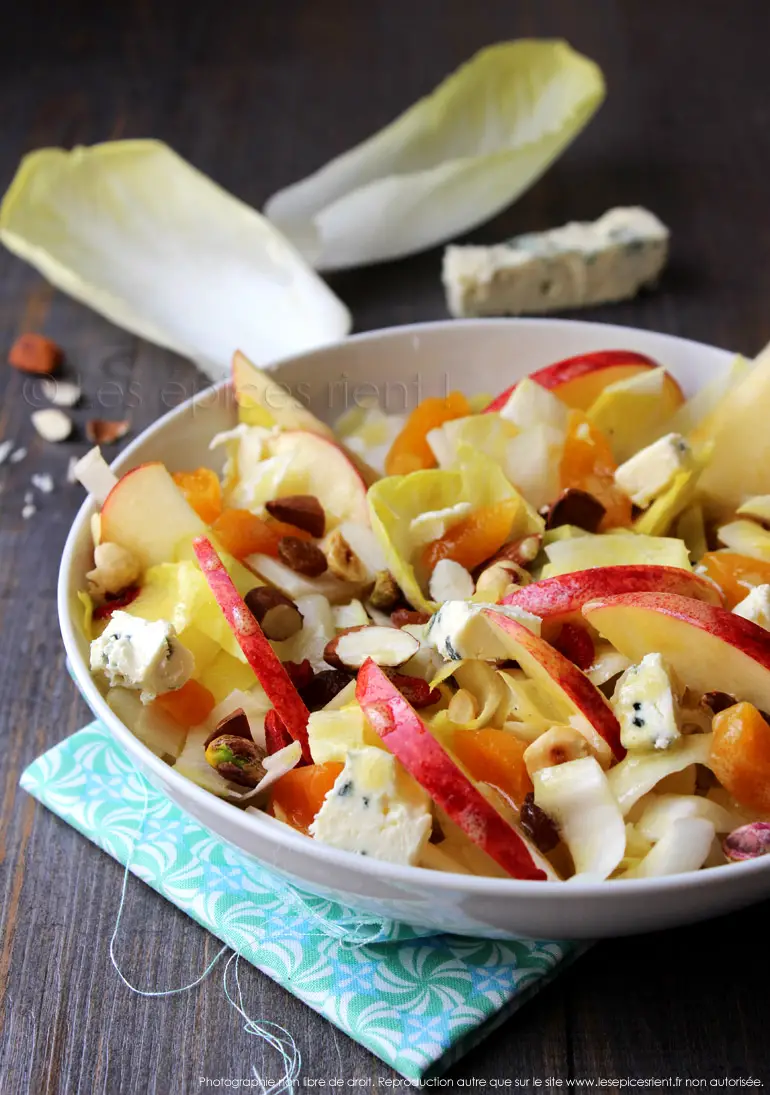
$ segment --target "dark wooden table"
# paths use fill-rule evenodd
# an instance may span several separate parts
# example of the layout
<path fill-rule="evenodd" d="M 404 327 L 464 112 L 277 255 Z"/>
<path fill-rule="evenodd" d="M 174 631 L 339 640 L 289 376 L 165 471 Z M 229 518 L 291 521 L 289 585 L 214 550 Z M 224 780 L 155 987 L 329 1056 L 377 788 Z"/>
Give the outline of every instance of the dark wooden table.
<path fill-rule="evenodd" d="M 673 230 L 673 261 L 659 292 L 637 302 L 587 313 L 586 317 L 658 329 L 754 353 L 770 336 L 770 83 L 767 54 L 770 8 L 766 1 L 675 0 L 479 2 L 424 0 L 229 3 L 49 3 L 2 4 L 0 19 L 0 186 L 5 189 L 22 154 L 34 148 L 133 136 L 160 137 L 229 189 L 258 208 L 275 188 L 295 180 L 385 123 L 486 42 L 517 36 L 563 36 L 602 65 L 610 91 L 604 108 L 575 146 L 515 207 L 472 235 L 483 241 L 599 214 L 613 204 L 648 204 Z M 87 721 L 89 713 L 66 676 L 56 620 L 55 585 L 59 555 L 81 491 L 62 485 L 69 455 L 85 451 L 85 441 L 46 446 L 28 424 L 36 388 L 0 364 L 0 436 L 28 446 L 27 460 L 0 471 L 0 734 L 4 792 L 0 844 L 0 1025 L 0 1093 L 178 1093 L 199 1090 L 199 1077 L 248 1077 L 252 1062 L 269 1076 L 276 1059 L 242 1031 L 240 1018 L 225 1003 L 217 976 L 187 995 L 154 1001 L 133 995 L 118 981 L 107 955 L 121 884 L 121 868 L 17 789 L 19 774 L 28 761 Z M 770 1079 L 766 906 L 670 933 L 604 942 L 449 1073 L 456 1083 L 475 1077 L 668 1077 Z M 19 331 L 41 330 L 66 348 L 68 374 L 80 377 L 91 400 L 105 374 L 125 390 L 130 379 L 140 381 L 142 403 L 132 411 L 135 431 L 163 412 L 162 383 L 175 380 L 189 392 L 202 382 L 190 364 L 128 335 L 48 287 L 37 273 L 3 251 L 0 255 L 0 358 Z M 151 988 L 184 984 L 206 965 L 218 943 L 165 901 L 132 880 L 122 934 L 122 964 L 136 982 Z M 444 317 L 438 250 L 402 262 L 336 276 L 332 285 L 352 310 L 358 329 Z M 273 1018 L 292 1030 L 303 1056 L 304 1078 L 362 1078 L 379 1091 L 391 1071 L 267 979 L 247 968 L 243 977 L 251 1014 Z M 59 484 L 29 522 L 19 514 L 32 471 L 49 471 Z"/>

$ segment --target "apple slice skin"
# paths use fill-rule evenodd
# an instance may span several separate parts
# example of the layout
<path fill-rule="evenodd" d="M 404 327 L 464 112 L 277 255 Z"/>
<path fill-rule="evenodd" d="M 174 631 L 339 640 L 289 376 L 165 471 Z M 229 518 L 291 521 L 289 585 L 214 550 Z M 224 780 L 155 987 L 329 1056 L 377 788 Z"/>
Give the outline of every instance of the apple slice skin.
<path fill-rule="evenodd" d="M 614 713 L 602 694 L 577 666 L 542 638 L 534 634 L 516 620 L 487 609 L 484 614 L 494 626 L 506 633 L 511 643 L 511 655 L 514 659 L 524 661 L 529 657 L 541 666 L 580 714 L 584 716 L 608 745 L 617 759 L 623 759 L 626 751 L 620 741 L 620 726 Z M 527 673 L 526 665 L 521 666 Z"/>
<path fill-rule="evenodd" d="M 519 589 L 504 597 L 501 603 L 516 606 L 544 619 L 580 614 L 583 605 L 598 598 L 637 592 L 671 593 L 717 605 L 722 603 L 719 591 L 714 584 L 694 574 L 676 567 L 640 564 L 600 567 L 572 572 L 541 580 Z"/>
<path fill-rule="evenodd" d="M 550 365 L 540 369 L 531 374 L 530 378 L 549 390 L 556 390 L 561 386 L 595 371 L 625 365 L 637 365 L 649 368 L 660 368 L 659 364 L 645 355 L 636 352 L 623 350 L 607 350 L 582 354 Z M 506 404 L 517 385 L 513 384 L 493 400 L 485 409 L 485 413 L 500 411 Z"/>
<path fill-rule="evenodd" d="M 738 616 L 726 609 L 672 594 L 656 593 L 630 593 L 593 600 L 584 606 L 582 615 L 623 653 L 635 660 L 650 652 L 660 652 L 688 685 L 701 691 L 723 691 L 753 703 L 764 711 L 770 709 L 770 632 L 751 621 Z M 656 622 L 670 620 L 669 629 L 654 645 L 639 640 L 645 619 Z M 705 650 L 699 655 L 697 645 L 699 632 L 705 634 L 709 640 L 725 644 L 724 657 L 718 658 L 715 665 L 709 665 Z M 699 667 L 705 667 L 703 679 L 697 679 Z M 738 656 L 738 661 L 731 661 L 731 648 Z M 742 686 L 739 676 L 745 669 L 746 678 Z"/>
<path fill-rule="evenodd" d="M 469 837 L 514 878 L 541 881 L 546 880 L 547 874 L 536 865 L 523 839 L 494 808 L 461 770 L 431 733 L 414 709 L 377 665 L 370 658 L 362 667 L 357 678 L 356 697 L 370 724 L 388 748 L 410 774 L 463 830 Z"/>
<path fill-rule="evenodd" d="M 211 590 L 246 658 L 284 725 L 294 739 L 301 743 L 304 760 L 312 763 L 307 734 L 309 712 L 283 665 L 273 650 L 259 625 L 238 592 L 214 547 L 206 537 L 198 537 L 192 542 L 195 556 Z"/>

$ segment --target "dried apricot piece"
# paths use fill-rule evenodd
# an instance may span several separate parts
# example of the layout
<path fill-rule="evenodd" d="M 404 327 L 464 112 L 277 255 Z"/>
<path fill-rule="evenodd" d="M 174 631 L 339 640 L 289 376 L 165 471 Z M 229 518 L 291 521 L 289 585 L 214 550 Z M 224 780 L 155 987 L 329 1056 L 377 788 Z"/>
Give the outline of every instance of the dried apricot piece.
<path fill-rule="evenodd" d="M 386 475 L 402 475 L 418 470 L 435 467 L 437 463 L 434 454 L 427 441 L 427 433 L 448 421 L 472 414 L 470 404 L 461 392 L 451 392 L 444 398 L 427 398 L 421 401 L 410 414 L 405 425 L 392 444 L 385 461 Z"/>
<path fill-rule="evenodd" d="M 181 725 L 186 727 L 197 726 L 205 720 L 215 706 L 215 699 L 211 692 L 194 679 L 190 679 L 180 689 L 159 695 L 153 702 Z"/>
<path fill-rule="evenodd" d="M 725 595 L 727 608 L 731 609 L 741 601 L 753 587 L 761 584 L 770 583 L 770 563 L 733 552 L 718 551 L 705 553 L 700 562 L 705 569 L 706 575 L 720 587 Z"/>
<path fill-rule="evenodd" d="M 200 467 L 192 471 L 181 471 L 173 474 L 174 481 L 180 489 L 190 505 L 205 523 L 211 525 L 222 514 L 222 491 L 219 479 L 215 472 L 208 468 Z"/>
<path fill-rule="evenodd" d="M 715 716 L 712 723 L 713 735 L 710 763 L 712 770 L 723 786 L 740 805 L 763 814 L 770 812 L 770 726 L 757 708 L 745 701 L 723 710 Z"/>
<path fill-rule="evenodd" d="M 616 527 L 627 527 L 631 525 L 632 505 L 626 494 L 616 486 L 614 476 L 616 465 L 609 442 L 599 429 L 580 411 L 572 410 L 569 417 L 567 435 L 560 465 L 560 480 L 562 490 L 574 489 L 583 491 L 591 495 L 603 505 L 606 511 L 600 525 L 600 530 Z"/>
<path fill-rule="evenodd" d="M 533 786 L 523 758 L 527 745 L 508 730 L 489 728 L 478 729 L 457 729 L 452 736 L 452 747 L 455 754 L 474 779 L 491 784 L 503 791 L 519 809 L 528 794 L 532 792 Z"/>
<path fill-rule="evenodd" d="M 289 536 L 303 540 L 311 540 L 309 533 L 279 521 L 265 520 L 247 510 L 232 508 L 224 510 L 211 525 L 212 530 L 222 547 L 236 558 L 242 559 L 251 554 L 258 553 L 278 557 L 280 544 L 283 538 Z"/>
<path fill-rule="evenodd" d="M 271 789 L 269 811 L 303 833 L 307 834 L 311 823 L 322 806 L 325 796 L 332 788 L 343 767 L 340 762 L 329 762 L 322 764 L 315 764 L 293 769 L 276 781 Z"/>
<path fill-rule="evenodd" d="M 444 536 L 427 544 L 423 551 L 422 558 L 423 565 L 430 572 L 441 559 L 451 559 L 471 571 L 493 556 L 508 539 L 518 506 L 517 499 L 507 499 L 496 504 L 480 507 L 447 530 Z"/>

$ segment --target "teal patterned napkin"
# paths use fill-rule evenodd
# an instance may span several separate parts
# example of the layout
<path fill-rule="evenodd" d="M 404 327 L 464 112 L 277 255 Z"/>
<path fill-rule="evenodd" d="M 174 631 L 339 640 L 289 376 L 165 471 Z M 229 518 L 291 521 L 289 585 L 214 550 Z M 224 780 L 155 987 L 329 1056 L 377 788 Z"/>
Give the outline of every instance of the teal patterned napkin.
<path fill-rule="evenodd" d="M 213 836 L 149 784 L 100 723 L 95 721 L 33 762 L 21 776 L 23 788 L 177 906 L 238 953 L 415 1084 L 442 1071 L 490 1033 L 552 978 L 564 963 L 580 953 L 576 944 L 557 942 L 505 942 L 446 935 L 427 935 L 425 929 L 389 922 L 366 920 L 341 904 L 297 890 Z"/>

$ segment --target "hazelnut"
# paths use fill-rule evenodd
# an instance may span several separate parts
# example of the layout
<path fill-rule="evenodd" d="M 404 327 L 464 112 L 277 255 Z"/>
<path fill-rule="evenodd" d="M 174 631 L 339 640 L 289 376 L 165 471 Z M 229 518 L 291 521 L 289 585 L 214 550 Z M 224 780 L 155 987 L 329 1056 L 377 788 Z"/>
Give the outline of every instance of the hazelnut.
<path fill-rule="evenodd" d="M 249 591 L 243 599 L 269 640 L 280 641 L 290 638 L 303 628 L 303 618 L 296 604 L 290 598 L 280 591 L 266 586 L 259 586 Z"/>
<path fill-rule="evenodd" d="M 328 538 L 325 545 L 326 560 L 330 571 L 336 577 L 344 581 L 357 584 L 365 583 L 368 577 L 368 573 L 364 565 L 352 549 L 343 535 L 339 530 L 334 530 Z"/>
<path fill-rule="evenodd" d="M 253 741 L 250 725 L 247 716 L 242 708 L 236 708 L 217 723 L 214 729 L 207 737 L 204 742 L 204 749 L 217 738 L 223 735 L 237 736 Z"/>
<path fill-rule="evenodd" d="M 391 621 L 394 627 L 399 628 L 409 625 L 418 626 L 427 624 L 431 617 L 426 613 L 405 608 L 399 608 L 392 612 L 391 617 Z"/>

